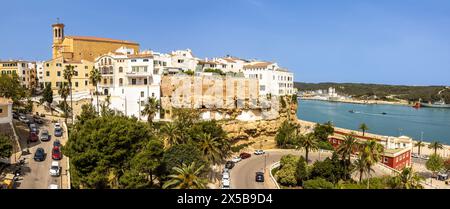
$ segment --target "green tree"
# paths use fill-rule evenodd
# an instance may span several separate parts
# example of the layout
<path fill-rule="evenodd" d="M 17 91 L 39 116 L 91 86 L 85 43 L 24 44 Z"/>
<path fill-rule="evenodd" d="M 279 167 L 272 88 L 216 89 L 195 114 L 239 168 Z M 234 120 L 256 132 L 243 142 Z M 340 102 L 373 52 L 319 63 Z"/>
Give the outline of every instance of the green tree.
<path fill-rule="evenodd" d="M 138 171 L 138 172 L 147 174 L 147 179 L 150 186 L 154 186 L 154 179 L 155 175 L 160 167 L 162 163 L 162 158 L 164 153 L 163 148 L 162 142 L 155 139 L 151 139 L 147 144 L 144 149 L 139 152 L 139 153 L 135 155 L 131 161 L 132 168 Z"/>
<path fill-rule="evenodd" d="M 67 98 L 70 93 L 68 86 L 63 83 L 59 86 L 58 94 L 59 94 L 63 100 L 63 101 L 64 102 L 60 103 L 60 108 L 63 110 L 65 119 L 65 122 L 67 125 L 68 113 L 70 111 L 67 104 Z"/>
<path fill-rule="evenodd" d="M 361 123 L 363 124 L 360 124 L 359 129 L 363 132 L 363 136 L 364 136 L 366 131 L 370 129 L 368 127 L 365 123 Z"/>
<path fill-rule="evenodd" d="M 90 72 L 89 77 L 92 84 L 96 88 L 95 93 L 97 100 L 97 109 L 98 113 L 100 113 L 99 104 L 99 98 L 98 85 L 97 85 L 101 80 L 101 75 L 99 70 L 94 67 L 93 68 Z"/>
<path fill-rule="evenodd" d="M 415 143 L 414 146 L 417 147 L 418 147 L 418 155 L 420 155 L 421 147 L 424 146 L 424 142 L 423 141 L 419 141 Z"/>
<path fill-rule="evenodd" d="M 359 155 L 357 159 L 355 160 L 354 165 L 354 170 L 359 172 L 359 182 L 357 183 L 361 183 L 362 181 L 363 175 L 367 170 L 367 163 L 365 159 L 362 155 Z"/>
<path fill-rule="evenodd" d="M 329 182 L 328 181 L 324 179 L 319 177 L 320 178 L 311 179 L 313 180 L 308 180 L 304 182 L 303 187 L 305 189 L 333 189 L 334 187 L 333 183 Z"/>
<path fill-rule="evenodd" d="M 335 153 L 333 153 L 333 156 L 322 161 L 315 161 L 311 169 L 310 176 L 311 179 L 317 178 L 319 177 L 324 179 L 335 184 L 339 182 L 340 180 L 344 180 L 349 178 L 348 172 L 345 171 L 345 167 L 342 165 L 338 155 Z"/>
<path fill-rule="evenodd" d="M 75 66 L 70 65 L 66 65 L 64 71 L 63 70 L 63 75 L 64 79 L 66 79 L 69 85 L 70 103 L 70 111 L 73 115 L 73 105 L 72 88 L 72 79 L 76 72 L 74 69 Z"/>
<path fill-rule="evenodd" d="M 429 160 L 427 160 L 426 165 L 425 163 L 427 169 L 431 171 L 433 174 L 433 176 L 436 176 L 437 173 L 441 171 L 444 167 L 444 162 L 443 158 L 436 154 L 434 154 L 430 156 Z"/>
<path fill-rule="evenodd" d="M 112 171 L 130 170 L 130 163 L 138 151 L 152 139 L 151 131 L 147 125 L 130 118 L 121 116 L 112 116 L 110 117 L 99 117 L 85 121 L 84 123 L 75 123 L 73 130 L 70 133 L 68 142 L 62 149 L 63 153 L 70 158 L 70 165 L 72 181 L 72 185 L 76 188 L 108 188 L 109 182 L 107 178 Z M 120 179 L 122 172 L 117 172 L 116 178 Z"/>
<path fill-rule="evenodd" d="M 184 163 L 179 167 L 173 167 L 172 169 L 174 170 L 174 174 L 173 174 L 169 176 L 170 180 L 164 183 L 163 188 L 164 189 L 168 188 L 181 189 L 205 189 L 207 181 L 199 176 L 201 172 L 203 169 L 204 165 L 202 165 L 198 167 L 196 166 L 195 162 L 194 162 L 189 165 L 184 164 Z"/>
<path fill-rule="evenodd" d="M 444 162 L 444 167 L 447 173 L 448 172 L 450 171 L 450 157 L 448 160 L 447 158 Z"/>
<path fill-rule="evenodd" d="M 413 171 L 411 167 L 407 168 L 404 168 L 401 173 L 391 179 L 391 187 L 395 189 L 423 189 L 423 187 L 420 182 L 423 178 Z"/>
<path fill-rule="evenodd" d="M 76 116 L 77 117 L 77 121 L 82 124 L 87 121 L 93 119 L 97 117 L 97 113 L 93 105 L 91 104 L 83 104 L 81 107 L 82 111 L 80 115 Z"/>
<path fill-rule="evenodd" d="M 368 140 L 362 145 L 362 149 L 360 153 L 365 160 L 366 163 L 368 176 L 370 177 L 372 169 L 372 166 L 379 162 L 381 160 L 381 156 L 384 151 L 384 146 L 378 143 L 374 140 Z M 370 184 L 369 186 L 370 181 L 368 181 L 368 190 L 370 186 Z"/>
<path fill-rule="evenodd" d="M 283 185 L 288 186 L 295 186 L 298 184 L 296 176 L 296 168 L 295 166 L 291 164 L 284 165 L 281 169 L 276 172 L 276 177 L 278 182 Z"/>
<path fill-rule="evenodd" d="M 192 143 L 188 143 L 186 144 L 178 144 L 171 147 L 165 152 L 163 157 L 163 161 L 165 165 L 165 172 L 171 172 L 173 167 L 181 166 L 183 163 L 188 165 L 194 162 L 195 162 L 195 164 L 202 167 L 207 165 L 207 162 L 205 161 L 203 156 L 197 145 Z M 204 172 L 202 169 L 202 173 L 207 171 L 205 168 Z"/>
<path fill-rule="evenodd" d="M 348 173 L 349 174 L 350 173 L 351 157 L 351 156 L 357 147 L 357 141 L 355 137 L 353 137 L 353 133 L 349 135 L 347 135 L 344 137 L 344 141 L 337 147 L 336 152 L 341 158 L 341 160 L 345 167 L 345 169 Z"/>
<path fill-rule="evenodd" d="M 314 135 L 321 141 L 327 142 L 328 140 L 328 136 L 333 134 L 334 132 L 334 128 L 331 122 L 330 121 L 322 125 L 318 123 L 315 125 L 314 130 Z"/>
<path fill-rule="evenodd" d="M 177 126 L 173 123 L 169 123 L 171 122 L 164 124 L 161 129 L 162 136 L 164 137 L 165 141 L 166 148 L 169 148 L 174 145 L 180 143 L 181 135 Z"/>
<path fill-rule="evenodd" d="M 438 148 L 440 150 L 444 148 L 442 143 L 441 143 L 438 141 L 433 141 L 435 142 L 431 142 L 428 147 L 429 148 L 434 150 L 434 154 L 436 155 L 437 153 Z"/>
<path fill-rule="evenodd" d="M 4 135 L 0 134 L 0 158 L 9 158 L 12 154 L 12 152 L 13 148 L 12 143 L 9 137 Z"/>
<path fill-rule="evenodd" d="M 298 140 L 299 148 L 303 148 L 305 151 L 305 159 L 308 164 L 309 159 L 308 156 L 310 151 L 314 151 L 318 149 L 318 141 L 314 134 L 313 133 L 309 133 L 305 135 L 298 135 L 297 140 Z"/>
<path fill-rule="evenodd" d="M 41 99 L 41 103 L 45 103 L 44 102 L 48 105 L 47 106 L 51 112 L 51 115 L 53 115 L 53 110 L 51 106 L 51 105 L 53 102 L 53 92 L 50 84 L 46 84 L 44 89 L 43 92 L 42 98 Z"/>
<path fill-rule="evenodd" d="M 159 108 L 159 102 L 156 98 L 152 97 L 148 97 L 143 110 L 142 109 L 141 114 L 144 116 L 148 116 L 147 120 L 149 124 L 152 124 L 152 121 L 156 114 Z"/>
<path fill-rule="evenodd" d="M 291 144 L 291 146 L 295 144 L 296 137 L 297 133 L 297 129 L 298 127 L 294 124 L 290 122 L 287 120 L 285 120 L 280 126 L 278 130 L 277 131 L 277 135 L 275 136 L 275 140 L 277 144 L 278 147 L 283 148 L 288 148 Z"/>
<path fill-rule="evenodd" d="M 296 168 L 296 179 L 299 185 L 300 184 L 301 184 L 309 178 L 309 172 L 308 174 L 307 164 L 305 158 L 302 156 L 301 155 L 297 163 Z"/>
<path fill-rule="evenodd" d="M 218 138 L 214 137 L 211 136 L 211 134 L 205 133 L 201 133 L 199 134 L 198 135 L 198 141 L 197 143 L 202 154 L 207 161 L 213 164 L 217 164 L 223 160 L 222 151 L 220 148 L 220 143 Z"/>
<path fill-rule="evenodd" d="M 22 105 L 21 100 L 27 97 L 28 95 L 26 90 L 22 85 L 17 74 L 8 75 L 6 74 L 1 74 L 0 77 L 0 97 L 10 98 L 13 100 L 14 106 L 20 106 Z"/>

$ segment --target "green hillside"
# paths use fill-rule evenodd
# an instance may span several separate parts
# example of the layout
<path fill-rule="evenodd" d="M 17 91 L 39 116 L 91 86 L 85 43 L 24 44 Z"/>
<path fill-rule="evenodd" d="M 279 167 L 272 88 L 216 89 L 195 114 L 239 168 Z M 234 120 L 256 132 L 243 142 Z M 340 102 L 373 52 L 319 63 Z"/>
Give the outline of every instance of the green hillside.
<path fill-rule="evenodd" d="M 327 89 L 330 87 L 334 87 L 337 93 L 343 95 L 350 95 L 356 98 L 361 98 L 361 99 L 376 95 L 379 98 L 383 100 L 389 100 L 392 98 L 404 99 L 412 102 L 416 102 L 421 98 L 423 102 L 432 101 L 437 101 L 443 98 L 446 102 L 450 104 L 450 89 L 447 88 L 446 90 L 442 91 L 441 95 L 437 94 L 442 90 L 446 88 L 445 86 L 414 86 L 392 85 L 372 84 L 350 83 L 309 83 L 295 82 L 293 85 L 301 91 L 310 90 Z"/>

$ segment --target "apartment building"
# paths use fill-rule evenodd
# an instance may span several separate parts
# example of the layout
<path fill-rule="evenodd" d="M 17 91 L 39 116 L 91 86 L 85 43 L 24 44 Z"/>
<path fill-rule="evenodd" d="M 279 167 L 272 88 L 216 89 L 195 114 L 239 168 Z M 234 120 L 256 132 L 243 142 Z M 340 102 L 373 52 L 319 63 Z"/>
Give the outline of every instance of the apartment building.
<path fill-rule="evenodd" d="M 37 79 L 36 72 L 35 63 L 27 61 L 17 60 L 10 60 L 8 61 L 0 61 L 0 74 L 5 75 L 9 75 L 16 74 L 18 77 L 23 87 L 28 89 L 31 90 L 35 88 L 36 87 Z"/>
<path fill-rule="evenodd" d="M 158 100 L 160 99 L 160 91 L 161 77 L 163 70 L 159 67 L 164 65 L 164 62 L 159 59 L 154 60 L 154 56 L 150 51 L 146 51 L 139 53 L 135 53 L 134 49 L 122 47 L 117 50 L 101 56 L 95 60 L 95 68 L 99 69 L 101 76 L 101 80 L 98 84 L 100 94 L 102 95 L 99 103 L 103 103 L 109 94 L 111 102 L 110 108 L 121 112 L 128 116 L 134 116 L 142 120 L 146 120 L 148 116 L 142 116 L 141 111 L 144 107 L 148 97 L 153 97 Z M 159 119 L 159 114 L 155 115 L 154 119 Z M 97 101 L 94 98 L 94 107 Z"/>
<path fill-rule="evenodd" d="M 291 95 L 295 93 L 294 88 L 293 73 L 283 68 L 279 67 L 277 63 L 260 61 L 253 61 L 244 65 L 243 68 L 244 76 L 248 78 L 254 78 L 259 79 L 259 90 L 261 95 L 269 95 L 278 96 Z"/>

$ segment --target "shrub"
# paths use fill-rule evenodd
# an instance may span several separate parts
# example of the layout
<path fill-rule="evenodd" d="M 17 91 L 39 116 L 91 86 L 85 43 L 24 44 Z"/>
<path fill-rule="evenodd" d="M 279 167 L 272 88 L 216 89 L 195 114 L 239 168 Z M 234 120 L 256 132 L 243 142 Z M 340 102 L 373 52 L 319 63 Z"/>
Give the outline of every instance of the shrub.
<path fill-rule="evenodd" d="M 297 185 L 296 172 L 296 168 L 294 165 L 290 164 L 285 164 L 276 174 L 277 178 L 279 183 L 283 185 L 289 186 L 293 186 Z"/>
<path fill-rule="evenodd" d="M 332 183 L 325 180 L 325 179 L 318 177 L 320 178 L 311 179 L 313 180 L 308 180 L 304 182 L 303 187 L 305 189 L 333 189 L 334 187 Z"/>

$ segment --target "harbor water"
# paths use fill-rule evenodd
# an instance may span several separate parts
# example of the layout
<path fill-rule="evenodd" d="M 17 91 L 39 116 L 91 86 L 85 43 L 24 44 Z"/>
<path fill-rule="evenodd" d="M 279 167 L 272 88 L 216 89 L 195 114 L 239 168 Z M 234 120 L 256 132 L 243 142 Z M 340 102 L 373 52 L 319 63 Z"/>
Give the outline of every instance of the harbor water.
<path fill-rule="evenodd" d="M 347 129 L 358 130 L 360 123 L 366 123 L 369 128 L 368 132 L 381 135 L 392 136 L 396 136 L 405 135 L 417 140 L 423 139 L 423 141 L 439 141 L 445 144 L 450 144 L 450 108 L 422 108 L 416 109 L 408 106 L 396 105 L 372 104 L 358 104 L 310 100 L 299 100 L 298 110 L 297 115 L 299 119 L 320 123 L 331 121 L 335 126 Z"/>

